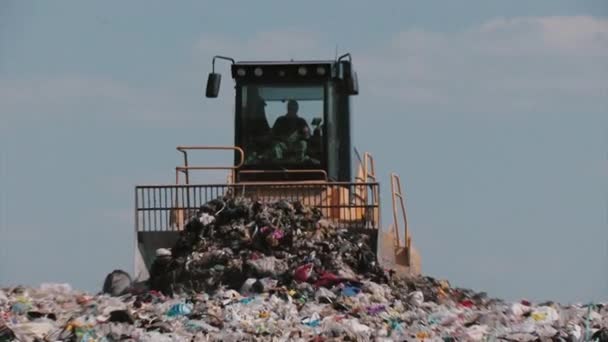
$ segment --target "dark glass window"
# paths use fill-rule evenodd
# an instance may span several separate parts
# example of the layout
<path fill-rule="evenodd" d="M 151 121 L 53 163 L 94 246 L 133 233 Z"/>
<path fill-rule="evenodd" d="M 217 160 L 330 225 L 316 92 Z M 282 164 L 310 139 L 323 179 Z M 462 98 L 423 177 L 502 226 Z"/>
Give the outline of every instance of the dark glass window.
<path fill-rule="evenodd" d="M 240 135 L 241 146 L 245 151 L 245 166 L 269 166 L 291 168 L 319 168 L 323 166 L 324 155 L 323 136 L 323 123 L 325 103 L 325 93 L 323 85 L 300 86 L 254 85 L 242 85 L 241 89 L 240 118 Z"/>

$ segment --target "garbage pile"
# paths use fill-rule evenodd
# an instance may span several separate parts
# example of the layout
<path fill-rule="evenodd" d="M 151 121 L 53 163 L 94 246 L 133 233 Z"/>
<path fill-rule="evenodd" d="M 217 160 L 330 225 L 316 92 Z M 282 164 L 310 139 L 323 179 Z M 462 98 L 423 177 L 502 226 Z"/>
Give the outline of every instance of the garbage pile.
<path fill-rule="evenodd" d="M 212 294 L 200 293 L 188 296 L 166 296 L 155 290 L 131 293 L 117 297 L 106 294 L 93 295 L 73 290 L 66 284 L 43 284 L 37 288 L 12 287 L 0 289 L 0 341 L 177 341 L 490 341 L 608 341 L 608 308 L 605 304 L 561 306 L 555 303 L 531 303 L 526 301 L 507 303 L 470 296 L 470 292 L 449 288 L 447 284 L 422 277 L 408 286 L 424 286 L 404 296 L 406 290 L 390 285 L 365 281 L 358 285 L 311 288 L 307 287 L 275 289 L 263 293 L 244 295 L 235 290 L 219 289 Z M 425 298 L 423 292 L 440 294 L 435 301 Z"/>
<path fill-rule="evenodd" d="M 282 201 L 267 205 L 243 199 L 228 199 L 209 202 L 190 220 L 173 248 L 159 250 L 151 271 L 151 278 L 146 286 L 134 285 L 127 273 L 117 270 L 107 275 L 101 293 L 95 295 L 73 290 L 68 284 L 43 284 L 37 288 L 14 287 L 0 289 L 0 341 L 341 341 L 608 341 L 608 304 L 562 305 L 553 302 L 535 303 L 525 300 L 511 303 L 489 297 L 486 293 L 453 287 L 448 281 L 424 277 L 398 276 L 378 265 L 365 233 L 337 229 L 316 209 Z"/>
<path fill-rule="evenodd" d="M 348 229 L 339 229 L 323 217 L 320 210 L 303 206 L 298 202 L 279 201 L 269 204 L 264 204 L 244 198 L 215 199 L 202 206 L 196 216 L 188 221 L 177 242 L 171 250 L 161 249 L 157 251 L 157 258 L 151 268 L 151 288 L 165 294 L 213 291 L 220 287 L 248 292 L 266 292 L 272 288 L 307 283 L 317 287 L 328 287 L 344 283 L 358 283 L 360 279 L 368 279 L 378 282 L 388 282 L 387 274 L 378 264 L 372 247 L 376 240 L 364 231 L 355 232 Z"/>

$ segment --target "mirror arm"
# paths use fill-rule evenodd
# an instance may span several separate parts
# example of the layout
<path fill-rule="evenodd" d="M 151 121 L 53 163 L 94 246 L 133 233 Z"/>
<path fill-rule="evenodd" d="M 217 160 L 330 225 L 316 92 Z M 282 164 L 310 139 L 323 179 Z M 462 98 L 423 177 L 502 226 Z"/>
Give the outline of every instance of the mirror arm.
<path fill-rule="evenodd" d="M 230 61 L 233 63 L 231 64 L 235 64 L 235 60 L 234 59 L 229 57 L 221 56 L 217 55 L 219 56 L 214 56 L 212 60 L 212 73 L 215 73 L 215 63 L 216 59 L 220 59 Z"/>
<path fill-rule="evenodd" d="M 337 60 L 339 62 L 343 59 L 347 57 L 348 57 L 348 61 L 352 64 L 352 58 L 350 53 L 346 53 L 346 54 L 340 56 Z"/>

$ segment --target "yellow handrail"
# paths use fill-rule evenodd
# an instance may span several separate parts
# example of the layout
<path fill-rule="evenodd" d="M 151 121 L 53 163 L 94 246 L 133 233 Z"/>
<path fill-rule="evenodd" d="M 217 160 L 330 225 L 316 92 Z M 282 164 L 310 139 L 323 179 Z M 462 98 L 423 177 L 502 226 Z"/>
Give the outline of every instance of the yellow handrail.
<path fill-rule="evenodd" d="M 355 178 L 355 182 L 360 184 L 376 183 L 377 181 L 375 171 L 375 165 L 374 160 L 371 154 L 365 151 L 363 160 L 360 160 L 358 169 Z M 379 188 L 374 186 L 370 197 L 368 186 L 364 185 L 356 187 L 353 196 L 359 201 L 377 206 L 379 202 Z M 378 208 L 376 208 L 366 215 L 370 215 L 374 218 L 375 222 L 379 222 L 380 218 L 380 213 Z"/>
<path fill-rule="evenodd" d="M 392 195 L 393 217 L 393 222 L 396 245 L 395 247 L 398 248 L 403 247 L 407 249 L 408 257 L 409 257 L 411 241 L 409 234 L 407 219 L 406 210 L 404 202 L 405 197 L 402 192 L 400 177 L 395 173 L 391 173 L 391 189 Z M 404 244 L 405 245 L 401 246 L 399 234 L 399 226 L 397 218 L 397 200 L 398 198 L 404 224 Z"/>
<path fill-rule="evenodd" d="M 176 166 L 176 184 L 179 184 L 179 173 L 181 172 L 185 173 L 186 180 L 186 184 L 189 184 L 189 170 L 231 170 L 233 175 L 231 176 L 234 180 L 234 171 L 242 166 L 244 163 L 245 158 L 243 149 L 237 146 L 178 146 L 176 149 L 184 154 L 184 166 Z M 231 150 L 239 152 L 240 158 L 239 162 L 235 165 L 225 166 L 189 166 L 188 161 L 188 157 L 187 150 Z"/>

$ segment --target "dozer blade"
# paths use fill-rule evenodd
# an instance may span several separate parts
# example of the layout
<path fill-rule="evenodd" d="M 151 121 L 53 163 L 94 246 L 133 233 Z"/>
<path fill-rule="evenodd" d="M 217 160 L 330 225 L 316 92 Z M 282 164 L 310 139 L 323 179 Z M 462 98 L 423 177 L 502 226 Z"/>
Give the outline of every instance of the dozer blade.
<path fill-rule="evenodd" d="M 335 229 L 344 229 L 365 234 L 370 237 L 369 243 L 377 256 L 378 235 L 380 203 L 355 198 L 351 200 L 351 194 L 355 194 L 356 189 L 368 188 L 370 193 L 378 193 L 379 183 L 312 182 L 308 183 L 297 183 L 275 182 L 276 183 L 204 184 L 172 185 L 141 185 L 135 187 L 135 226 L 137 241 L 139 266 L 143 263 L 148 269 L 155 257 L 155 251 L 159 248 L 172 248 L 188 219 L 194 216 L 202 205 L 212 200 L 227 197 L 242 197 L 265 203 L 272 203 L 278 201 L 297 202 L 306 207 L 315 208 L 320 211 L 324 219 L 330 222 Z"/>

